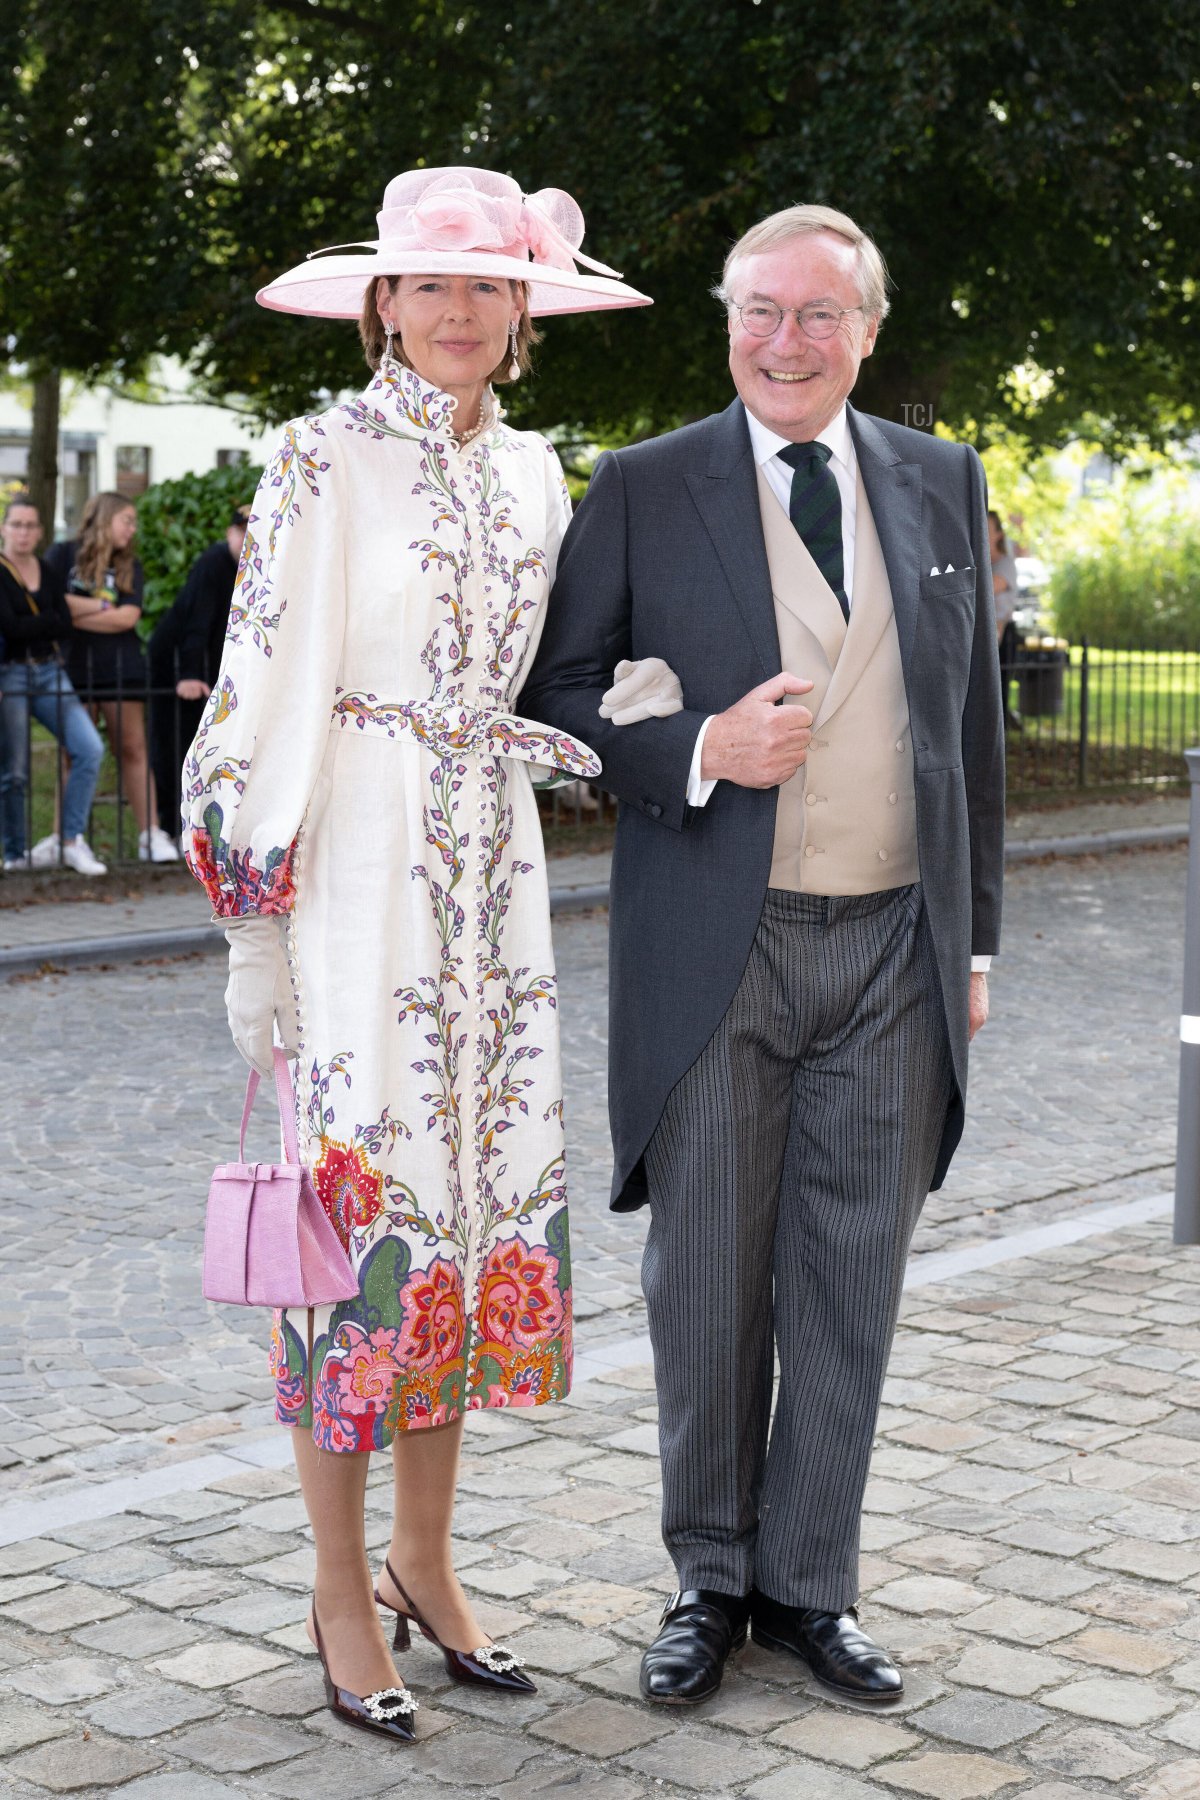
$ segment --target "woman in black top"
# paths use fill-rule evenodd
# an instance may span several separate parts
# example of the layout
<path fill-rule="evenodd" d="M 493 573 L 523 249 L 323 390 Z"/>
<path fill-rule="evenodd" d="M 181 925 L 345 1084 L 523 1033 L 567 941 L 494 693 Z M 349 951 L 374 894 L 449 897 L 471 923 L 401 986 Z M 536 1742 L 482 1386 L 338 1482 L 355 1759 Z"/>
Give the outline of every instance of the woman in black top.
<path fill-rule="evenodd" d="M 77 692 L 102 713 L 118 767 L 122 790 L 139 826 L 139 858 L 156 862 L 178 860 L 173 840 L 161 831 L 150 783 L 145 726 L 146 661 L 136 631 L 141 612 L 144 573 L 131 548 L 138 524 L 134 503 L 116 492 L 93 495 L 85 507 L 78 540 L 54 545 L 46 559 L 63 577 L 75 630 L 68 668 Z"/>
<path fill-rule="evenodd" d="M 251 507 L 243 504 L 234 508 L 223 540 L 211 544 L 196 558 L 174 603 L 158 622 L 147 646 L 151 679 L 150 748 L 160 819 L 174 825 L 180 814 L 181 778 L 185 755 L 200 727 L 206 699 L 217 682 L 235 582 Z"/>
<path fill-rule="evenodd" d="M 36 553 L 42 530 L 37 508 L 23 495 L 9 502 L 0 531 L 4 548 L 0 560 L 0 636 L 3 640 L 3 660 L 0 664 L 0 719 L 4 750 L 0 765 L 0 807 L 5 871 L 61 861 L 84 875 L 101 875 L 107 870 L 91 851 L 84 834 L 103 755 L 101 738 L 74 691 L 61 657 L 72 636 L 72 621 L 61 579 Z M 57 738 L 68 754 L 69 770 L 62 797 L 62 833 L 45 838 L 30 854 L 26 848 L 26 795 L 28 786 L 31 715 Z"/>

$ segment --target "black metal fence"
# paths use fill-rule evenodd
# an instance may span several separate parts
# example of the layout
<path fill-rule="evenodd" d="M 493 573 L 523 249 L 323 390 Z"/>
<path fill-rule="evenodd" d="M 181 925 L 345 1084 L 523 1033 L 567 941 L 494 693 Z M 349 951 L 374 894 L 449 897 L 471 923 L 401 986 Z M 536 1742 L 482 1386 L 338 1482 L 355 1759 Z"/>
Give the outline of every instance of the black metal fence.
<path fill-rule="evenodd" d="M 1200 741 L 1200 651 L 1108 650 L 1034 635 L 1010 646 L 1000 668 L 1006 699 L 1009 792 L 1020 794 L 1069 790 L 1129 790 L 1184 782 L 1183 750 Z M 86 830 L 94 850 L 108 864 L 155 860 L 142 835 L 153 818 L 172 839 L 178 834 L 178 799 L 183 759 L 203 713 L 203 699 L 183 699 L 177 691 L 177 667 L 163 680 L 162 666 L 139 682 L 81 680 L 81 698 L 107 741 L 107 751 Z M 61 710 L 70 692 L 58 675 L 59 703 L 51 731 L 12 702 L 12 669 L 28 665 L 4 664 L 0 672 L 7 693 L 0 711 L 0 766 L 6 861 L 12 861 L 15 771 L 23 762 L 29 777 L 20 798 L 25 852 L 53 838 L 59 827 L 68 762 L 62 741 Z M 610 795 L 578 781 L 541 796 L 542 821 L 562 847 L 586 847 L 612 827 L 617 809 Z M 61 842 L 39 866 L 59 864 L 64 853 Z M 124 746 L 125 780 L 117 779 Z"/>
<path fill-rule="evenodd" d="M 1092 648 L 1086 639 L 1075 647 L 1058 638 L 1038 635 L 1016 643 L 1001 665 L 1008 715 L 1008 785 L 1011 793 L 1077 789 L 1127 789 L 1185 782 L 1184 750 L 1200 741 L 1200 652 Z"/>
<path fill-rule="evenodd" d="M 178 838 L 182 763 L 203 711 L 204 698 L 183 699 L 176 690 L 180 677 L 176 657 L 153 679 L 147 667 L 136 680 L 129 678 L 119 657 L 105 665 L 93 662 L 88 646 L 81 666 L 76 658 L 70 671 L 59 659 L 0 663 L 0 825 L 7 874 L 25 872 L 17 852 L 34 853 L 33 869 L 68 865 L 66 815 L 73 764 L 72 743 L 80 747 L 78 718 L 81 710 L 99 732 L 104 753 L 83 832 L 100 858 L 107 864 L 173 860 L 163 839 L 148 840 L 156 825 L 172 841 Z"/>

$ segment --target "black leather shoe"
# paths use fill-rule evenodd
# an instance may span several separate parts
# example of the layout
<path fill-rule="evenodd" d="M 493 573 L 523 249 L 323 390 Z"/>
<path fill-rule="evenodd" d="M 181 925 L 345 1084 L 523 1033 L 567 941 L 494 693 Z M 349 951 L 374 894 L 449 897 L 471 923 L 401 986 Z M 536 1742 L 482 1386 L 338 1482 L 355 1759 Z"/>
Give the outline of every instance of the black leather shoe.
<path fill-rule="evenodd" d="M 720 1687 L 728 1655 L 745 1644 L 750 1600 L 744 1596 L 732 1596 L 713 1590 L 686 1590 L 673 1595 L 665 1606 L 659 1633 L 642 1658 L 639 1690 L 647 1701 L 665 1704 L 695 1704 L 710 1698 Z"/>
<path fill-rule="evenodd" d="M 903 1679 L 891 1658 L 860 1629 L 856 1608 L 838 1614 L 784 1605 L 754 1589 L 750 1601 L 752 1638 L 756 1644 L 774 1651 L 788 1651 L 800 1658 L 823 1684 L 841 1696 L 862 1702 L 881 1703 L 897 1700 L 903 1693 Z"/>

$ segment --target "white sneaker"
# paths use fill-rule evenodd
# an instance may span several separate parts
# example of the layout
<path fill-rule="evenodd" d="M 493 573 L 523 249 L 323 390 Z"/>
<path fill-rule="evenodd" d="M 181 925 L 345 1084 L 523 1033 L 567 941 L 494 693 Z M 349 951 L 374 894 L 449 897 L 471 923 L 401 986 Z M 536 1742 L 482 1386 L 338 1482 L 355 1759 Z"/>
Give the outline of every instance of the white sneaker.
<path fill-rule="evenodd" d="M 4 858 L 3 867 L 5 872 L 28 870 L 34 867 L 30 853 L 26 852 L 18 857 Z"/>
<path fill-rule="evenodd" d="M 68 867 L 85 876 L 100 876 L 107 873 L 107 866 L 97 858 L 84 837 L 80 835 L 66 843 L 63 849 L 63 861 Z"/>
<path fill-rule="evenodd" d="M 139 835 L 138 846 L 139 860 L 162 863 L 179 861 L 179 853 L 173 841 L 159 826 L 150 828 Z"/>
<path fill-rule="evenodd" d="M 31 866 L 37 868 L 56 866 L 59 862 L 60 848 L 59 833 L 53 833 L 35 844 L 29 854 Z"/>

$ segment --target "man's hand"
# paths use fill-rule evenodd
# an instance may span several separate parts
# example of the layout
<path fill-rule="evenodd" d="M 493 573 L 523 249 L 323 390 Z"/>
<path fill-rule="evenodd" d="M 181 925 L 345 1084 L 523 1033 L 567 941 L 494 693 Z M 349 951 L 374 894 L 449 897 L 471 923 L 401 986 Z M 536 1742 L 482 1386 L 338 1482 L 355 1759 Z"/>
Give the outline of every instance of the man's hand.
<path fill-rule="evenodd" d="M 785 783 L 805 761 L 814 717 L 806 707 L 776 704 L 786 695 L 802 695 L 812 690 L 812 681 L 783 672 L 753 690 L 731 708 L 713 718 L 704 741 L 701 764 L 701 779 L 725 779 L 746 787 L 764 789 Z"/>
<path fill-rule="evenodd" d="M 969 990 L 969 1041 L 973 1040 L 978 1031 L 986 1024 L 989 1016 L 989 998 L 987 973 L 973 971 L 970 975 Z"/>
<path fill-rule="evenodd" d="M 184 700 L 191 701 L 201 700 L 208 697 L 211 692 L 210 685 L 198 679 L 183 679 L 176 683 L 176 692 L 178 697 Z"/>

